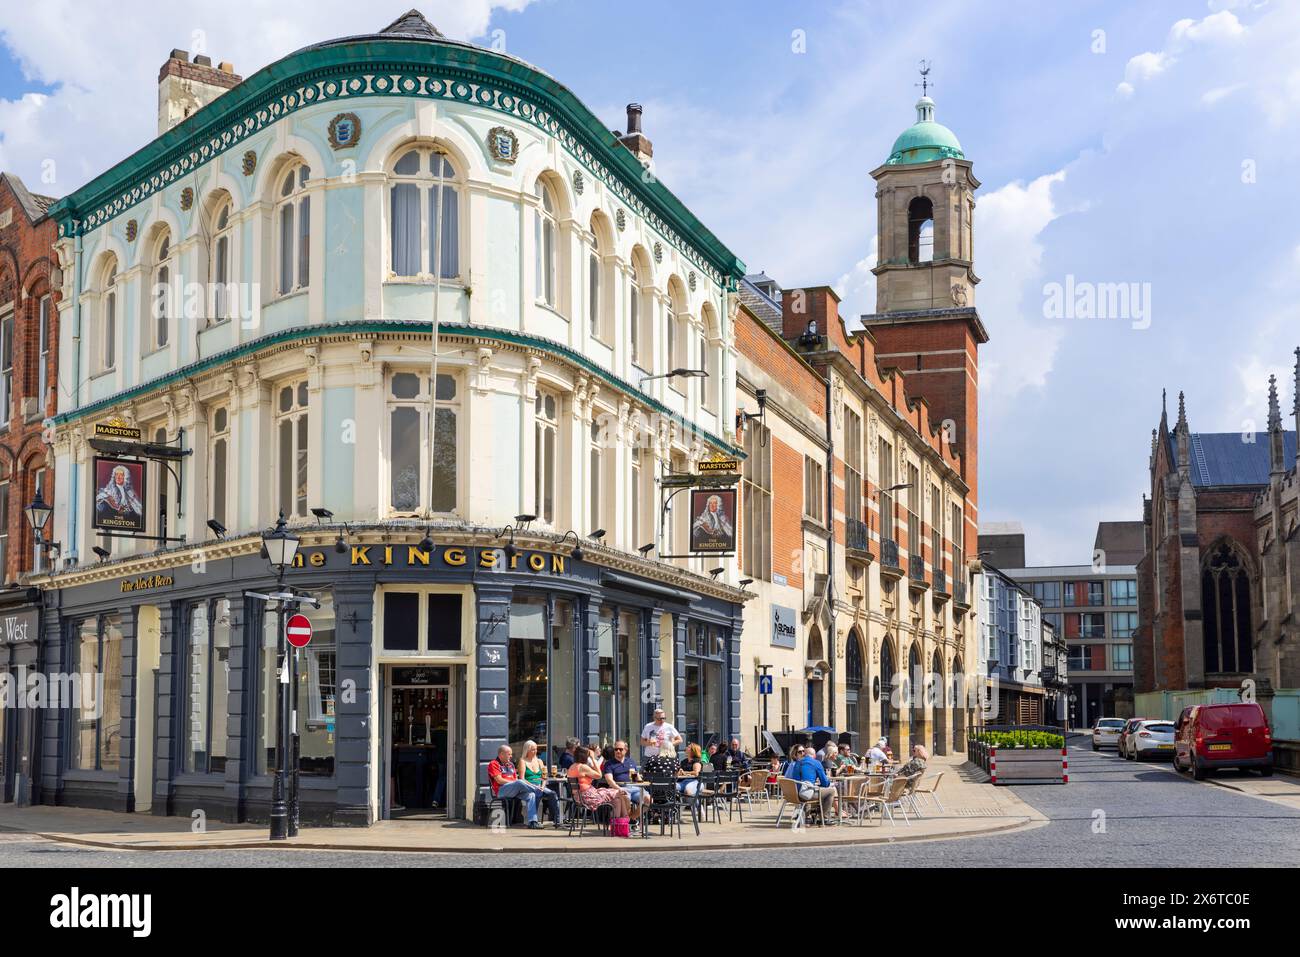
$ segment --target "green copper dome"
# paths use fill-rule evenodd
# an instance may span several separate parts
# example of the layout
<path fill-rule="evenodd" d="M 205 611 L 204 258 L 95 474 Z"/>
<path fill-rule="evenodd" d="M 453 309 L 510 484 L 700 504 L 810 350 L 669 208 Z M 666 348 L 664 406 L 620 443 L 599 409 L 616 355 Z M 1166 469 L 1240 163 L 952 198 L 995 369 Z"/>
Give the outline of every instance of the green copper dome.
<path fill-rule="evenodd" d="M 924 95 L 916 104 L 917 122 L 902 132 L 895 142 L 886 165 L 900 165 L 926 163 L 947 158 L 964 159 L 964 154 L 954 133 L 946 127 L 934 121 L 934 101 Z"/>

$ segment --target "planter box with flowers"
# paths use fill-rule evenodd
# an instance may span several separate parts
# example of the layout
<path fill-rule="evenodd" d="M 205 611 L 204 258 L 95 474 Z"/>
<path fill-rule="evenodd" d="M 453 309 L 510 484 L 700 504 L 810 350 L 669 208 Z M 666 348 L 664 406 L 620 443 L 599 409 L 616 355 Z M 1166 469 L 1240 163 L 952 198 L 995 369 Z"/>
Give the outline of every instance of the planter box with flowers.
<path fill-rule="evenodd" d="M 1068 783 L 1068 761 L 1064 736 L 1054 729 L 1038 726 L 1007 726 L 974 727 L 970 730 L 967 752 L 970 760 L 988 773 L 992 784 Z"/>

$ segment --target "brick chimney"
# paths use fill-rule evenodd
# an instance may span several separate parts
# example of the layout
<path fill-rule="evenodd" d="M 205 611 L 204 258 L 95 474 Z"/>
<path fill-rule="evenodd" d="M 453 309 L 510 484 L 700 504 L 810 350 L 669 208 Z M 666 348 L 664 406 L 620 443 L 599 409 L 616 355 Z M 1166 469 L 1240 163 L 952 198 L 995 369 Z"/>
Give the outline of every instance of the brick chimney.
<path fill-rule="evenodd" d="M 159 71 L 158 134 L 163 134 L 218 97 L 241 82 L 242 78 L 234 73 L 232 63 L 223 62 L 214 67 L 210 57 L 197 54 L 191 63 L 188 51 L 174 49 Z"/>
<path fill-rule="evenodd" d="M 651 142 L 643 133 L 641 128 L 642 106 L 636 103 L 627 104 L 627 132 L 619 137 L 620 141 L 630 150 L 643 165 L 648 165 L 652 159 L 653 151 Z"/>

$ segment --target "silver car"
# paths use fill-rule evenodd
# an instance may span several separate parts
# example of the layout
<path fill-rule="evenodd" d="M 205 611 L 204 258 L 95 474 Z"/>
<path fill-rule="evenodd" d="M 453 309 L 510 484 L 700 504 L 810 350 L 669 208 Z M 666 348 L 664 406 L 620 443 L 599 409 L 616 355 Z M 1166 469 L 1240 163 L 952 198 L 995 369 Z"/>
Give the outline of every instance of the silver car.
<path fill-rule="evenodd" d="M 1092 730 L 1092 745 L 1095 752 L 1105 747 L 1118 750 L 1118 737 L 1126 723 L 1127 719 L 1108 717 L 1099 718 Z"/>
<path fill-rule="evenodd" d="M 1172 758 L 1175 749 L 1174 738 L 1174 724 L 1166 720 L 1143 720 L 1127 739 L 1127 750 L 1135 760 Z"/>

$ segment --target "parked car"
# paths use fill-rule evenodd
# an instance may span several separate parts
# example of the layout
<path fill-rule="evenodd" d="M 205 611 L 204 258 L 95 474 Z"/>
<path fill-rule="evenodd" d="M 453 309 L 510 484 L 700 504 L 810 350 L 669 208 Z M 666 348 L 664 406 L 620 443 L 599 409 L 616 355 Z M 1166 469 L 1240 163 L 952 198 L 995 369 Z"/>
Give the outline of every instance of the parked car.
<path fill-rule="evenodd" d="M 1124 758 L 1130 758 L 1129 744 L 1131 735 L 1136 732 L 1139 726 L 1143 721 L 1152 719 L 1142 718 L 1131 718 L 1124 723 L 1116 742 L 1118 754 Z"/>
<path fill-rule="evenodd" d="M 1175 725 L 1171 721 L 1151 719 L 1138 720 L 1136 727 L 1127 735 L 1123 751 L 1129 759 L 1136 760 L 1158 758 L 1171 758 L 1174 752 L 1174 739 Z"/>
<path fill-rule="evenodd" d="M 1092 742 L 1093 750 L 1097 751 L 1104 747 L 1117 748 L 1119 735 L 1126 723 L 1126 719 L 1105 717 L 1098 719 L 1092 730 Z"/>
<path fill-rule="evenodd" d="M 1196 780 L 1203 780 L 1209 771 L 1224 768 L 1256 768 L 1265 776 L 1271 775 L 1273 768 L 1271 730 L 1259 703 L 1244 702 L 1237 704 L 1200 705 L 1184 709 L 1177 722 L 1175 732 L 1174 766 L 1177 771 L 1190 770 Z"/>

